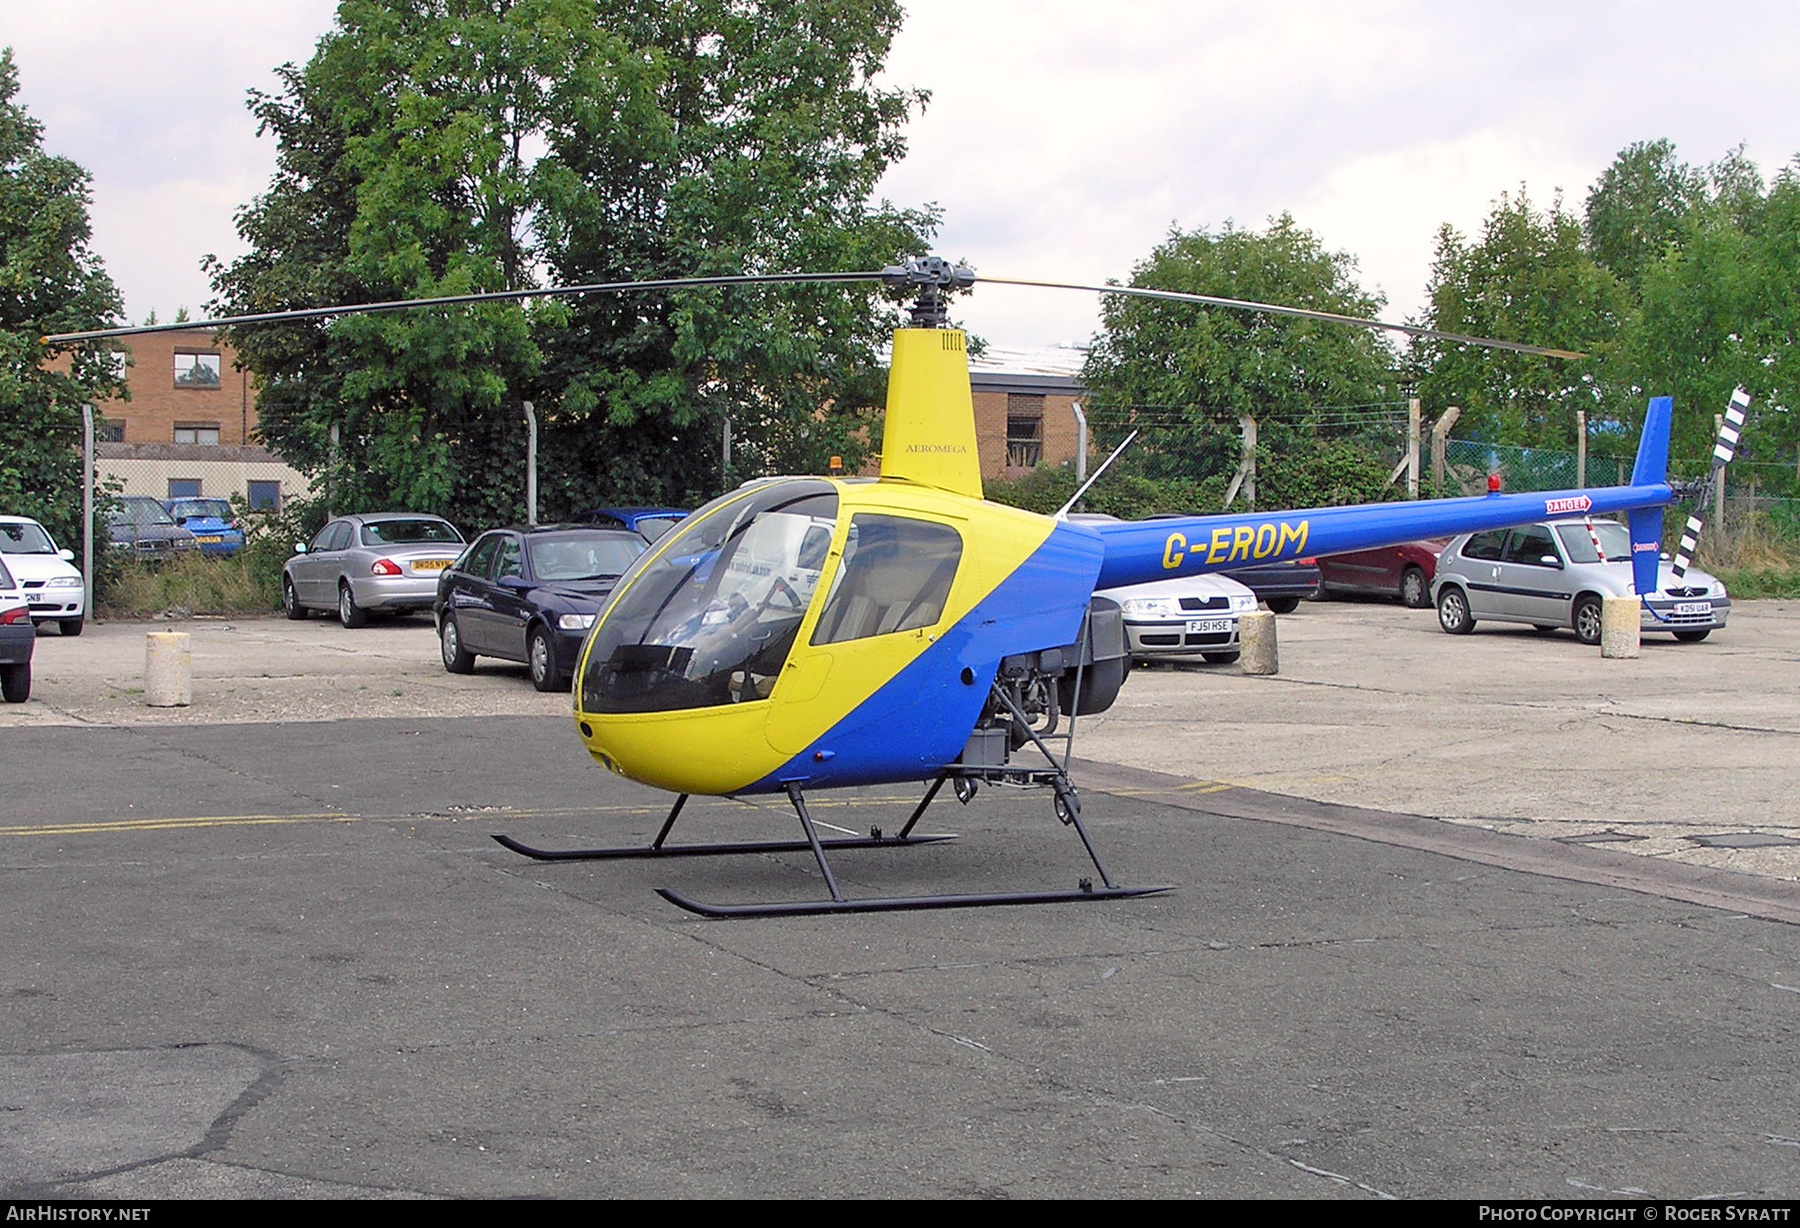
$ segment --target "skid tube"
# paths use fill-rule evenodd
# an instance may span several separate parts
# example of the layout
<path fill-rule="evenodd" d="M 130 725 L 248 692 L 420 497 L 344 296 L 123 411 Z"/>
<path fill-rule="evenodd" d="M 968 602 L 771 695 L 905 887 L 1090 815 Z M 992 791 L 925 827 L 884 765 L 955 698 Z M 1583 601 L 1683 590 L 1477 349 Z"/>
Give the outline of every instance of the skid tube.
<path fill-rule="evenodd" d="M 532 859 L 546 862 L 669 858 L 673 857 L 814 851 L 814 844 L 807 841 L 760 841 L 670 845 L 664 842 L 690 796 L 682 793 L 677 798 L 663 826 L 649 845 L 583 849 L 551 850 L 525 844 L 504 833 L 491 833 L 493 839 L 507 849 Z M 868 837 L 836 838 L 819 842 L 824 848 L 839 849 L 883 848 L 937 843 L 956 840 L 955 834 L 911 836 L 911 829 L 926 806 L 922 802 L 899 836 L 886 836 L 876 827 Z"/>
<path fill-rule="evenodd" d="M 1101 881 L 1082 877 L 1074 889 L 878 898 L 849 898 L 842 893 L 824 850 L 839 843 L 819 840 L 799 784 L 790 782 L 785 788 L 804 830 L 831 898 L 827 899 L 723 905 L 700 902 L 668 888 L 658 888 L 658 894 L 674 905 L 707 918 L 725 919 L 930 910 L 1073 902 L 1155 895 L 1171 890 L 1170 886 L 1126 887 L 1113 883 L 1080 820 L 1080 803 L 1065 774 L 1058 767 L 1050 770 L 1003 767 L 964 768 L 958 765 L 942 770 L 892 843 L 909 841 L 911 831 L 947 780 L 955 779 L 957 797 L 965 803 L 973 797 L 978 781 L 1014 778 L 1020 783 L 1055 785 L 1057 797 L 1056 816 L 1077 831 Z"/>

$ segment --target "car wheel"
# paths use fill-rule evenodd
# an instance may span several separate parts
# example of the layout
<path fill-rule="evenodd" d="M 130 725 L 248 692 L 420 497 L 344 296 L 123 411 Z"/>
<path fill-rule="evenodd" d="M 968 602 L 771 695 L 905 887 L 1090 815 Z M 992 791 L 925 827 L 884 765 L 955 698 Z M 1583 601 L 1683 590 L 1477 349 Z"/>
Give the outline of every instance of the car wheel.
<path fill-rule="evenodd" d="M 528 644 L 528 660 L 531 677 L 535 688 L 543 693 L 566 688 L 566 682 L 556 664 L 554 645 L 546 628 L 539 626 L 532 631 Z"/>
<path fill-rule="evenodd" d="M 282 602 L 285 615 L 288 619 L 297 621 L 307 619 L 309 611 L 299 602 L 296 589 L 291 578 L 284 575 L 283 580 Z"/>
<path fill-rule="evenodd" d="M 1600 643 L 1602 632 L 1602 604 L 1600 599 L 1590 594 L 1583 596 L 1577 600 L 1573 608 L 1572 624 L 1579 640 L 1586 645 L 1596 645 Z"/>
<path fill-rule="evenodd" d="M 1205 652 L 1201 654 L 1204 660 L 1210 663 L 1221 664 L 1228 664 L 1240 660 L 1240 652 L 1236 651 L 1229 652 Z"/>
<path fill-rule="evenodd" d="M 470 674 L 474 668 L 475 654 L 468 652 L 462 645 L 459 628 L 453 615 L 446 613 L 440 625 L 440 642 L 442 661 L 447 672 L 459 674 Z"/>
<path fill-rule="evenodd" d="M 1300 600 L 1298 596 L 1285 596 L 1269 598 L 1266 602 L 1268 609 L 1277 614 L 1288 614 L 1293 612 L 1298 608 Z"/>
<path fill-rule="evenodd" d="M 365 626 L 368 620 L 368 613 L 356 604 L 349 582 L 341 582 L 338 603 L 338 615 L 340 623 L 348 630 Z"/>
<path fill-rule="evenodd" d="M 1416 609 L 1428 608 L 1430 604 L 1429 586 L 1421 569 L 1415 567 L 1408 567 L 1403 571 L 1400 582 L 1400 596 L 1403 603 L 1407 608 Z"/>
<path fill-rule="evenodd" d="M 1683 642 L 1692 643 L 1704 641 L 1709 635 L 1712 628 L 1697 629 L 1677 631 L 1673 633 L 1676 640 Z"/>
<path fill-rule="evenodd" d="M 1476 623 L 1470 613 L 1466 594 L 1462 589 L 1454 585 L 1446 585 L 1440 592 L 1437 605 L 1440 625 L 1445 632 L 1455 635 L 1468 634 Z"/>
<path fill-rule="evenodd" d="M 29 661 L 0 668 L 0 695 L 8 703 L 22 703 L 28 700 L 31 687 L 31 666 Z"/>
<path fill-rule="evenodd" d="M 84 629 L 85 622 L 84 618 L 59 620 L 60 631 L 63 636 L 74 637 L 80 636 Z"/>

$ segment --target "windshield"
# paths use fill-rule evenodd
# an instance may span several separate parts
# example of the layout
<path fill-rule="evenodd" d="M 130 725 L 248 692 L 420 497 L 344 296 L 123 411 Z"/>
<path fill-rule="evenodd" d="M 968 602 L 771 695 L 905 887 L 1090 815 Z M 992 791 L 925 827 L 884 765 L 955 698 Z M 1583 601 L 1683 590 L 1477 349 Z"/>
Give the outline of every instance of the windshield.
<path fill-rule="evenodd" d="M 838 508 L 835 487 L 818 480 L 781 481 L 686 519 L 651 563 L 624 583 L 623 590 L 595 631 L 582 688 L 583 709 L 592 712 L 647 712 L 715 706 L 767 697 L 789 652 L 825 565 Z"/>
<path fill-rule="evenodd" d="M 1596 552 L 1587 525 L 1564 524 L 1556 526 L 1556 531 L 1571 562 L 1575 564 L 1590 564 L 1602 561 Z M 1631 546 L 1629 533 L 1625 526 L 1613 521 L 1594 521 L 1590 526 L 1605 552 L 1605 561 L 1629 561 L 1631 557 Z"/>
<path fill-rule="evenodd" d="M 178 520 L 186 518 L 211 518 L 229 521 L 232 517 L 229 501 L 222 499 L 185 499 L 172 501 L 169 506 L 170 515 Z"/>
<path fill-rule="evenodd" d="M 58 551 L 45 529 L 33 522 L 20 523 L 0 523 L 0 553 L 11 554 L 54 554 Z"/>
<path fill-rule="evenodd" d="M 107 519 L 110 524 L 142 526 L 153 525 L 171 525 L 175 523 L 158 501 L 147 496 L 127 496 L 118 508 L 108 513 Z"/>
<path fill-rule="evenodd" d="M 464 540 L 454 527 L 441 519 L 412 519 L 379 521 L 363 525 L 361 531 L 361 545 L 448 544 L 460 544 Z"/>
<path fill-rule="evenodd" d="M 642 539 L 625 533 L 587 531 L 527 537 L 526 542 L 533 575 L 542 582 L 569 582 L 618 577 L 648 548 Z"/>

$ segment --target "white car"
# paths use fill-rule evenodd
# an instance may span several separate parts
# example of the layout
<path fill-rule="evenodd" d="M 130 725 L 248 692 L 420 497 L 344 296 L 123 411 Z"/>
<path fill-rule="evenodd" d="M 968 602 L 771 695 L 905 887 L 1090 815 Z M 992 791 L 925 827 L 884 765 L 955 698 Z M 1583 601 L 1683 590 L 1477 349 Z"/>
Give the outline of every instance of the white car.
<path fill-rule="evenodd" d="M 29 601 L 30 615 L 35 623 L 55 622 L 65 636 L 81 635 L 85 620 L 85 587 L 81 573 L 73 564 L 74 552 L 59 547 L 40 523 L 25 517 L 0 515 L 0 554 Z"/>
<path fill-rule="evenodd" d="M 1212 663 L 1229 663 L 1239 659 L 1239 617 L 1257 608 L 1257 596 L 1248 586 L 1221 574 L 1200 574 L 1102 590 L 1098 595 L 1117 601 L 1121 605 L 1130 655 L 1137 660 L 1199 658 Z"/>

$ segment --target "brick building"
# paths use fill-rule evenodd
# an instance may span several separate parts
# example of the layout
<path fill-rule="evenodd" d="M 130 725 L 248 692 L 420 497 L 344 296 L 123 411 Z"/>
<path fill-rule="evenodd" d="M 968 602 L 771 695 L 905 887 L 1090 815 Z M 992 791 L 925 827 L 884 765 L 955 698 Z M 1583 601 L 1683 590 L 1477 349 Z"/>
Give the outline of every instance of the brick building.
<path fill-rule="evenodd" d="M 978 444 L 984 477 L 1015 479 L 1042 465 L 1061 465 L 1076 457 L 1077 427 L 1072 405 L 1080 400 L 1080 386 L 1072 376 L 975 369 L 970 373 Z"/>
<path fill-rule="evenodd" d="M 130 400 L 97 402 L 97 465 L 103 476 L 123 483 L 123 493 L 149 495 L 160 499 L 183 496 L 244 497 L 254 506 L 279 505 L 286 497 L 307 491 L 309 480 L 253 440 L 256 418 L 254 389 L 248 372 L 236 368 L 233 349 L 211 331 L 196 329 L 147 334 L 126 340 L 131 365 L 125 370 Z"/>

